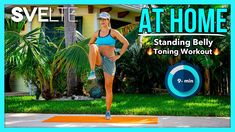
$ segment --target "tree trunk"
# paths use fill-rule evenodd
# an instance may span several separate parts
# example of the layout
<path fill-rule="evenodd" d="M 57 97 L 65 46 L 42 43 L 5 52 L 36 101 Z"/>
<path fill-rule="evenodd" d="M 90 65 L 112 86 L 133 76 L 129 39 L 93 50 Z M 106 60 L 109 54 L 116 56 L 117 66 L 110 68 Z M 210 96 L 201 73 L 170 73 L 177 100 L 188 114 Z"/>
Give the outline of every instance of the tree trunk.
<path fill-rule="evenodd" d="M 43 84 L 42 93 L 42 97 L 47 100 L 50 100 L 55 96 L 51 93 L 50 88 L 49 80 L 43 79 Z"/>
<path fill-rule="evenodd" d="M 204 81 L 205 85 L 204 94 L 206 95 L 210 95 L 210 72 L 208 68 L 203 69 L 206 71 L 204 71 L 204 75 L 205 83 Z"/>
<path fill-rule="evenodd" d="M 168 62 L 171 66 L 172 65 L 174 64 L 174 60 L 173 57 L 169 57 L 171 58 L 168 58 Z"/>
<path fill-rule="evenodd" d="M 173 57 L 173 56 L 168 58 L 168 62 L 170 65 L 174 65 L 175 64 L 181 60 L 181 55 L 177 55 L 179 56 Z"/>
<path fill-rule="evenodd" d="M 67 46 L 72 45 L 76 40 L 76 36 L 75 38 L 76 32 L 76 23 L 74 22 L 75 20 L 75 14 L 70 14 L 73 10 L 73 6 L 71 5 L 64 5 L 64 29 L 65 41 L 65 45 Z M 74 70 L 72 69 L 70 69 L 67 74 L 67 96 L 71 96 L 73 94 L 74 90 L 77 86 L 77 76 Z"/>

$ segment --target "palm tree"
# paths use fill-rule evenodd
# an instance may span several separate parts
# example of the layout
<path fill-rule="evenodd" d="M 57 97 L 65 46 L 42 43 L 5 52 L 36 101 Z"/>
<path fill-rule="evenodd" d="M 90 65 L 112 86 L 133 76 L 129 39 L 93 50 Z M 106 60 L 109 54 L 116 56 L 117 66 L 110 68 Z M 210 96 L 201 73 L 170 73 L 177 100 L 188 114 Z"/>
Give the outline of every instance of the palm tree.
<path fill-rule="evenodd" d="M 5 64 L 6 66 L 5 73 L 10 73 L 12 72 L 22 74 L 29 83 L 31 79 L 33 84 L 40 87 L 44 94 L 45 98 L 51 98 L 52 89 L 50 88 L 50 84 L 49 79 L 51 75 L 50 69 L 50 65 L 47 63 L 49 59 L 47 55 L 51 53 L 47 51 L 47 46 L 46 48 L 47 43 L 49 46 L 49 43 L 44 36 L 40 28 L 37 28 L 23 35 L 20 34 L 26 22 L 26 21 L 19 22 L 18 24 L 12 21 L 7 19 L 7 24 L 5 30 Z"/>
<path fill-rule="evenodd" d="M 72 68 L 76 71 L 74 72 L 82 74 L 88 70 L 89 66 L 87 55 L 88 50 L 87 41 L 79 43 L 75 43 L 66 47 L 67 48 L 62 49 L 62 41 L 57 44 L 51 42 L 45 35 L 45 34 L 41 28 L 37 28 L 25 34 L 20 34 L 26 22 L 26 21 L 16 23 L 6 18 L 7 23 L 5 27 L 5 60 L 5 74 L 10 73 L 17 73 L 23 75 L 24 79 L 28 82 L 32 81 L 32 84 L 41 90 L 43 97 L 47 100 L 54 98 L 56 94 L 55 80 L 57 76 L 64 72 L 70 71 L 68 70 Z"/>

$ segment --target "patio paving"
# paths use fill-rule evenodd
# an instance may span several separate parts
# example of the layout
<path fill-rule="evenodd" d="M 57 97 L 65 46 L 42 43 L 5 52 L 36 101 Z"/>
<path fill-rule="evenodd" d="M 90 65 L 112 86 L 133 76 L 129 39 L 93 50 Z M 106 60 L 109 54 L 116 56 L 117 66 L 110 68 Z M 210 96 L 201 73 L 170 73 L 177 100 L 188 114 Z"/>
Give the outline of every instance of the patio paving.
<path fill-rule="evenodd" d="M 26 113 L 6 113 L 5 116 L 5 127 L 9 128 L 16 127 L 68 127 L 152 127 L 203 127 L 223 127 L 227 128 L 230 127 L 230 117 L 201 117 L 181 116 L 157 116 L 158 118 L 158 124 L 130 124 L 110 123 L 52 123 L 48 123 L 42 122 L 42 121 L 50 118 L 56 116 L 78 116 L 76 115 L 83 116 L 103 116 L 105 115 L 83 114 L 46 114 Z M 131 116 L 142 117 L 144 116 L 128 115 L 112 115 L 115 116 Z"/>

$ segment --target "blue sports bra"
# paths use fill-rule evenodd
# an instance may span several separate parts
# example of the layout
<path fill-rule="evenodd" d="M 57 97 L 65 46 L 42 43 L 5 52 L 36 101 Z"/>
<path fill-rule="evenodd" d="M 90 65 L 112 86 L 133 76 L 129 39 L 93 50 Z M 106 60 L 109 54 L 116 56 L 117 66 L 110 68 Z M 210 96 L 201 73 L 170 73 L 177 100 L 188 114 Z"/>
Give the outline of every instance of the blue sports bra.
<path fill-rule="evenodd" d="M 97 40 L 96 38 L 96 42 L 97 46 L 107 45 L 108 46 L 115 46 L 116 40 L 112 37 L 110 33 L 111 33 L 111 29 L 110 28 L 108 35 L 101 37 L 100 35 L 100 31 L 99 29 Z"/>

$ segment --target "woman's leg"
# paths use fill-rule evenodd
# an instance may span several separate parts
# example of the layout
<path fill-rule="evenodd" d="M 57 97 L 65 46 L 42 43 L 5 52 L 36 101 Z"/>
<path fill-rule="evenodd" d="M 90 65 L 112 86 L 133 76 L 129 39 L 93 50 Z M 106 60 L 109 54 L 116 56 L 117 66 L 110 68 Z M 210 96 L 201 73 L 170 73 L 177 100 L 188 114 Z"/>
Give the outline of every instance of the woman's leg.
<path fill-rule="evenodd" d="M 113 97 L 112 89 L 113 85 L 113 82 L 114 76 L 111 75 L 106 72 L 104 72 L 105 83 L 106 97 L 106 111 L 110 111 Z"/>
<path fill-rule="evenodd" d="M 91 71 L 92 69 L 94 72 L 95 66 L 95 65 L 99 65 L 97 66 L 101 65 L 102 61 L 99 51 L 99 50 L 96 44 L 90 44 L 89 47 L 89 59 Z"/>

